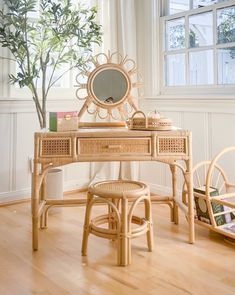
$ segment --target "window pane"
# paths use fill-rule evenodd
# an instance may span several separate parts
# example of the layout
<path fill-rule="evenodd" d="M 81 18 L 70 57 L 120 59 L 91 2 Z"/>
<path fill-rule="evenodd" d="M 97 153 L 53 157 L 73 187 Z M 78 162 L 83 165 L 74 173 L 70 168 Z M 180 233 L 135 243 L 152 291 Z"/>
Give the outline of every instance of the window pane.
<path fill-rule="evenodd" d="M 217 27 L 218 39 L 218 43 L 224 43 L 235 42 L 235 6 L 234 6 L 218 10 L 217 15 Z"/>
<path fill-rule="evenodd" d="M 169 3 L 169 14 L 173 14 L 188 10 L 189 10 L 189 0 L 170 0 Z"/>
<path fill-rule="evenodd" d="M 232 48 L 228 48 L 218 49 L 218 83 L 221 84 L 235 84 L 235 47 L 230 47 Z"/>
<path fill-rule="evenodd" d="M 34 5 L 35 9 L 32 11 L 28 12 L 27 16 L 28 18 L 37 19 L 39 18 L 39 11 L 40 9 L 39 4 L 39 0 L 38 0 L 36 1 L 35 2 L 35 7 Z"/>
<path fill-rule="evenodd" d="M 185 54 L 172 54 L 174 55 L 170 55 L 166 56 L 165 63 L 166 61 L 166 85 L 169 86 L 177 86 L 184 85 L 186 84 L 185 79 Z"/>
<path fill-rule="evenodd" d="M 166 46 L 167 50 L 171 50 L 184 48 L 185 46 L 185 26 L 184 28 L 185 19 L 183 18 L 179 18 L 174 20 L 166 22 Z"/>
<path fill-rule="evenodd" d="M 213 43 L 213 17 L 211 12 L 207 13 L 203 13 L 193 16 L 189 17 L 189 25 L 190 29 L 189 40 L 189 47 L 197 47 L 201 46 L 212 45 Z"/>
<path fill-rule="evenodd" d="M 70 86 L 70 74 L 69 72 L 63 75 L 64 76 L 60 78 L 60 77 L 65 71 L 69 69 L 69 64 L 65 64 L 64 66 L 63 64 L 63 68 L 57 68 L 53 75 L 52 83 L 55 82 L 52 87 L 55 88 L 69 88 Z M 48 66 L 47 68 L 46 85 L 47 87 L 52 73 L 53 71 L 53 66 Z M 36 82 L 37 88 L 41 88 L 42 86 L 42 75 L 40 71 L 39 76 L 39 77 L 34 79 L 35 84 Z M 17 63 L 15 69 L 16 73 L 20 72 L 19 66 Z M 32 52 L 31 54 L 33 55 L 34 53 Z M 58 78 L 58 82 L 57 80 Z"/>
<path fill-rule="evenodd" d="M 193 6 L 194 10 L 196 8 L 204 7 L 209 5 L 216 4 L 216 3 L 226 1 L 224 0 L 194 0 L 193 2 Z"/>
<path fill-rule="evenodd" d="M 213 60 L 213 51 L 211 50 L 207 50 L 203 51 L 191 52 L 189 55 L 190 78 L 190 84 L 193 85 L 202 85 L 213 84 L 214 79 Z"/>

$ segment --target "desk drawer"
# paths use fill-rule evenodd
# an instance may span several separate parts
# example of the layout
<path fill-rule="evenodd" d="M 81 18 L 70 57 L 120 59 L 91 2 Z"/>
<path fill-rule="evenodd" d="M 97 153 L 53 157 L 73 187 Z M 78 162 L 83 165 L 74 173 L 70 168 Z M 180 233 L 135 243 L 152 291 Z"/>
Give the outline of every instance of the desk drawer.
<path fill-rule="evenodd" d="M 115 154 L 115 155 L 119 154 L 124 155 L 151 155 L 151 138 L 114 138 L 116 139 L 110 138 L 82 138 L 78 140 L 78 155 L 95 155 L 93 156 L 102 155 L 110 155 Z"/>

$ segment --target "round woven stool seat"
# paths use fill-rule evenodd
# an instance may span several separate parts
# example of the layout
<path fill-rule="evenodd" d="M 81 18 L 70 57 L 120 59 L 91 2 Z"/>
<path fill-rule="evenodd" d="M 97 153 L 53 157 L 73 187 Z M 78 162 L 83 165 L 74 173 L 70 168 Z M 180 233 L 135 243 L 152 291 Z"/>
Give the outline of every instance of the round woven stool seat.
<path fill-rule="evenodd" d="M 148 186 L 144 183 L 135 181 L 127 180 L 107 180 L 109 181 L 104 181 L 95 183 L 89 186 L 88 191 L 92 194 L 103 197 L 121 198 L 124 195 L 128 197 L 128 198 L 137 197 L 143 195 L 148 194 L 149 190 Z"/>
<path fill-rule="evenodd" d="M 86 211 L 84 225 L 82 248 L 82 255 L 87 255 L 87 246 L 89 233 L 99 237 L 117 241 L 117 257 L 118 265 L 124 266 L 130 264 L 131 260 L 131 239 L 135 238 L 146 233 L 149 252 L 153 250 L 153 233 L 152 224 L 151 205 L 150 194 L 148 186 L 141 182 L 126 180 L 109 180 L 107 181 L 98 182 L 89 186 L 88 190 Z M 108 213 L 103 214 L 92 218 L 91 216 L 92 210 L 94 205 L 102 202 L 108 206 Z M 144 217 L 134 215 L 134 212 L 139 203 L 144 203 Z M 107 227 L 101 226 L 105 224 L 109 226 Z"/>

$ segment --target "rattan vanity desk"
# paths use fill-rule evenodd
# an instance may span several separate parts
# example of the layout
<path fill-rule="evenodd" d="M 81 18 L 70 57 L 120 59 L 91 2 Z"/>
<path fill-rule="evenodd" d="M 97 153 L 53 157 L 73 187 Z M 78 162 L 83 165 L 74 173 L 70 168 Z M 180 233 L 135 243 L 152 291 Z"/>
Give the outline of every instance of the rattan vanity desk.
<path fill-rule="evenodd" d="M 172 196 L 167 198 L 175 207 L 175 216 L 172 217 L 176 224 L 178 220 L 177 210 L 178 206 L 183 209 L 187 217 L 189 225 L 189 243 L 194 243 L 194 220 L 193 203 L 192 180 L 192 163 L 191 140 L 191 132 L 182 130 L 164 131 L 135 131 L 124 128 L 116 129 L 84 129 L 74 132 L 41 132 L 35 133 L 34 154 L 34 170 L 32 182 L 32 223 L 33 249 L 38 250 L 38 234 L 39 222 L 42 229 L 44 224 L 45 212 L 49 206 L 70 206 L 84 204 L 84 200 L 79 199 L 49 200 L 45 200 L 45 185 L 44 178 L 50 168 L 77 162 L 120 161 L 159 161 L 170 165 L 172 176 Z M 188 186 L 189 198 L 187 207 L 176 199 L 176 167 L 181 170 Z M 177 161 L 182 161 L 186 164 L 183 166 Z"/>

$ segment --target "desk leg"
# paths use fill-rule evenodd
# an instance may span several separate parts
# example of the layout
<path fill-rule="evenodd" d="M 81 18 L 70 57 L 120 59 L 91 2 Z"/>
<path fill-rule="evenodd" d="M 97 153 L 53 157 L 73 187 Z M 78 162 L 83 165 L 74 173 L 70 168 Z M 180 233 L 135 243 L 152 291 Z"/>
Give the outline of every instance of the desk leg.
<path fill-rule="evenodd" d="M 172 221 L 176 224 L 178 224 L 179 219 L 178 214 L 178 206 L 176 202 L 175 201 L 177 194 L 177 181 L 176 166 L 174 165 L 170 165 L 170 167 L 172 175 L 172 186 L 173 200 L 173 204 L 172 217 Z"/>
<path fill-rule="evenodd" d="M 39 220 L 38 216 L 39 204 L 39 182 L 38 184 L 39 169 L 38 164 L 35 163 L 34 166 L 34 172 L 32 176 L 32 185 L 31 202 L 32 222 L 32 244 L 33 250 L 38 250 L 38 224 Z"/>
<path fill-rule="evenodd" d="M 46 182 L 45 177 L 42 182 L 41 188 L 40 191 L 40 201 L 45 201 L 46 199 Z M 44 212 L 46 211 L 43 211 L 40 217 L 40 229 L 43 229 L 47 227 L 46 220 L 47 220 L 46 215 L 48 214 Z"/>
<path fill-rule="evenodd" d="M 194 217 L 193 198 L 193 181 L 192 168 L 192 164 L 191 160 L 187 160 L 186 162 L 186 166 L 185 179 L 187 185 L 188 191 L 188 214 L 189 232 L 189 243 L 193 244 L 195 241 L 195 236 L 194 221 Z"/>

